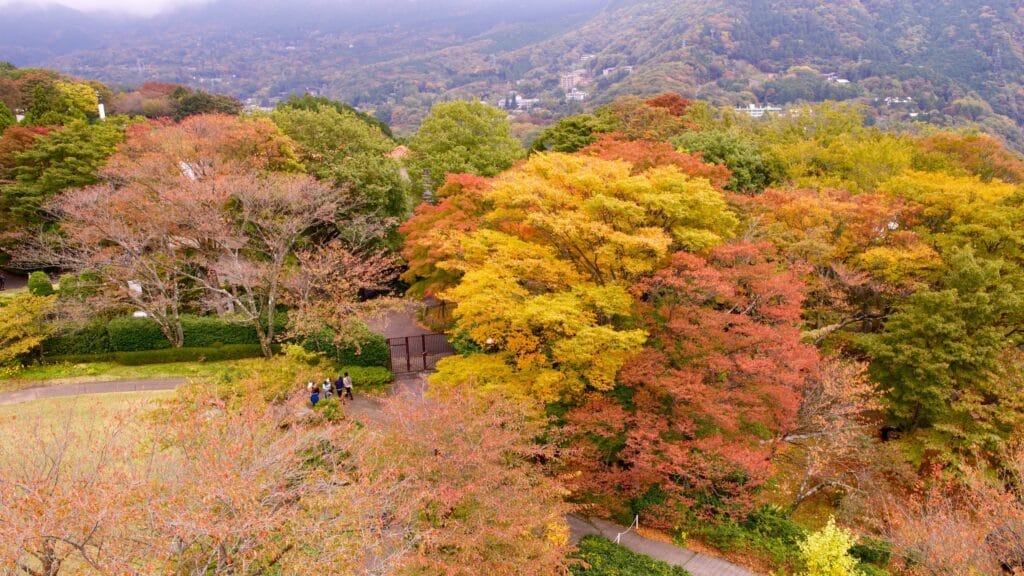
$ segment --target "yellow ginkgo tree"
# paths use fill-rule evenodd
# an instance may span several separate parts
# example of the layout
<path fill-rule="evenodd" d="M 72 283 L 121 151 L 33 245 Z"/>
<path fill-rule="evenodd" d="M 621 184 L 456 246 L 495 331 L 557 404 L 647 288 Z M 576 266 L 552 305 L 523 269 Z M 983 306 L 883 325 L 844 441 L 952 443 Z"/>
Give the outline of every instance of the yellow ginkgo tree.
<path fill-rule="evenodd" d="M 457 248 L 435 266 L 439 272 L 460 279 L 440 296 L 454 305 L 455 335 L 470 353 L 441 361 L 433 382 L 442 385 L 470 381 L 478 385 L 511 388 L 513 392 L 551 401 L 577 394 L 588 388 L 610 390 L 621 365 L 645 343 L 646 333 L 634 324 L 634 298 L 629 289 L 638 279 L 661 268 L 676 250 L 702 251 L 719 244 L 732 235 L 738 223 L 720 192 L 704 179 L 691 177 L 672 167 L 655 167 L 637 174 L 629 163 L 567 154 L 541 154 L 497 177 L 483 193 L 487 210 L 476 229 L 466 231 L 456 239 Z"/>

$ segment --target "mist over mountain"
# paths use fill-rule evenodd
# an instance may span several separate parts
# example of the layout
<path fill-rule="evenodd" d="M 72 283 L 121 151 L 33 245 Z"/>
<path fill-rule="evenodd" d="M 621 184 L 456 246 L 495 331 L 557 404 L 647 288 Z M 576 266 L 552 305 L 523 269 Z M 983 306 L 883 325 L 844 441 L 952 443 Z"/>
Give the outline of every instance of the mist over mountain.
<path fill-rule="evenodd" d="M 871 108 L 879 121 L 924 121 L 942 125 L 976 124 L 1024 147 L 1024 7 L 1011 0 L 869 0 L 824 2 L 812 0 L 580 0 L 549 2 L 538 0 L 391 0 L 373 3 L 315 0 L 297 6 L 289 2 L 222 0 L 184 7 L 149 18 L 82 12 L 62 7 L 6 9 L 0 25 L 0 57 L 21 66 L 41 65 L 123 86 L 154 79 L 182 83 L 269 105 L 292 93 L 311 92 L 341 99 L 375 112 L 398 127 L 414 126 L 434 101 L 453 98 L 482 98 L 498 103 L 511 92 L 555 116 L 624 94 L 651 94 L 670 89 L 722 105 L 744 106 L 756 102 L 783 106 L 800 101 L 857 100 Z"/>

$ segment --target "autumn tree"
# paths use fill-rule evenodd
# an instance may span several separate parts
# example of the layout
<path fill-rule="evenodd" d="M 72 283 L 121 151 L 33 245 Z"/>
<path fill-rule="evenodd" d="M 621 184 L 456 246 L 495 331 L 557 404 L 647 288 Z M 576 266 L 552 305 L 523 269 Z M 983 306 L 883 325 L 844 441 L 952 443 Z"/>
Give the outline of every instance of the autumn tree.
<path fill-rule="evenodd" d="M 93 305 L 127 304 L 151 317 L 174 348 L 184 345 L 184 337 L 181 319 L 189 300 L 198 295 L 190 284 L 188 272 L 193 264 L 192 251 L 199 245 L 193 239 L 198 230 L 196 220 L 217 222 L 226 208 L 227 196 L 217 193 L 205 184 L 183 179 L 178 186 L 153 188 L 136 183 L 126 184 L 119 187 L 108 184 L 70 190 L 51 201 L 47 208 L 61 223 L 60 233 L 35 235 L 25 238 L 16 254 L 16 259 L 24 265 L 51 266 L 91 275 L 95 280 L 96 296 L 89 299 Z"/>
<path fill-rule="evenodd" d="M 663 166 L 674 166 L 688 176 L 706 179 L 718 188 L 724 188 L 731 180 L 730 169 L 724 165 L 708 164 L 700 156 L 676 151 L 670 143 L 641 140 L 631 141 L 622 138 L 615 134 L 606 134 L 581 150 L 579 154 L 593 156 L 608 160 L 621 160 L 631 163 L 634 173 L 640 173 L 654 167 Z"/>
<path fill-rule="evenodd" d="M 47 217 L 42 208 L 46 201 L 63 190 L 95 184 L 101 180 L 101 170 L 124 137 L 125 123 L 112 120 L 104 123 L 88 124 L 82 121 L 72 123 L 60 129 L 36 137 L 31 146 L 15 155 L 14 182 L 0 188 L 3 210 L 21 227 L 36 226 Z"/>
<path fill-rule="evenodd" d="M 621 97 L 595 111 L 595 116 L 605 125 L 610 127 L 609 132 L 618 132 L 630 139 L 638 139 L 656 141 L 666 141 L 670 138 L 693 128 L 685 115 L 686 104 L 677 100 L 677 95 L 668 94 L 646 100 L 633 96 Z M 682 114 L 676 112 L 683 109 Z"/>
<path fill-rule="evenodd" d="M 873 382 L 868 378 L 866 366 L 831 356 L 822 361 L 818 373 L 808 381 L 803 391 L 797 427 L 781 439 L 786 445 L 775 460 L 785 469 L 796 473 L 778 475 L 784 484 L 779 487 L 792 494 L 792 510 L 797 509 L 807 500 L 822 492 L 845 493 L 863 488 L 860 484 L 858 470 L 865 465 L 865 453 L 871 450 L 875 442 L 869 415 L 881 407 Z"/>
<path fill-rule="evenodd" d="M 41 297 L 28 294 L 22 294 L 0 302 L 0 311 L 5 319 L 0 328 L 0 374 L 18 372 L 22 359 L 37 350 L 49 331 L 46 321 L 46 316 L 53 304 L 54 297 Z"/>
<path fill-rule="evenodd" d="M 429 574 L 556 574 L 563 570 L 568 541 L 563 488 L 536 463 L 551 460 L 551 450 L 534 442 L 544 423 L 517 401 L 454 390 L 450 395 L 429 400 L 401 395 L 386 401 L 381 415 L 375 416 L 348 458 L 333 462 L 322 497 L 310 498 L 309 516 L 318 521 L 295 523 L 295 539 L 313 548 L 306 554 L 296 555 L 293 567 L 303 573 L 322 566 L 347 566 L 363 573 Z M 351 546 L 338 546 L 345 534 L 351 534 Z"/>
<path fill-rule="evenodd" d="M 284 284 L 291 267 L 293 253 L 304 236 L 316 227 L 332 223 L 342 201 L 339 190 L 307 176 L 271 173 L 264 175 L 238 175 L 204 183 L 208 187 L 215 187 L 233 207 L 223 216 L 212 219 L 202 211 L 190 211 L 185 227 L 193 231 L 202 272 L 189 272 L 188 276 L 208 293 L 207 306 L 230 309 L 254 324 L 264 356 L 271 357 L 275 334 L 275 315 L 282 300 Z"/>
<path fill-rule="evenodd" d="M 643 303 L 638 314 L 650 335 L 647 346 L 625 364 L 620 375 L 621 386 L 612 393 L 591 393 L 565 415 L 566 431 L 576 445 L 569 458 L 569 469 L 580 471 L 575 484 L 585 493 L 626 496 L 647 514 L 648 522 L 672 522 L 674 503 L 687 504 L 698 515 L 734 514 L 749 509 L 752 494 L 768 477 L 770 462 L 787 437 L 799 430 L 801 402 L 809 381 L 818 375 L 818 352 L 800 341 L 801 282 L 793 271 L 779 270 L 768 245 L 729 244 L 713 249 L 707 258 L 682 252 L 673 255 L 670 265 L 638 283 L 633 290 Z"/>
<path fill-rule="evenodd" d="M 209 246 L 212 238 L 233 238 L 238 245 L 238 231 L 229 229 L 226 218 L 232 196 L 230 187 L 247 178 L 258 183 L 260 170 L 284 170 L 298 167 L 290 144 L 268 120 L 247 121 L 223 116 L 193 117 L 177 125 L 147 124 L 130 126 L 127 139 L 99 174 L 107 183 L 68 191 L 49 202 L 48 213 L 62 223 L 60 233 L 26 234 L 16 257 L 27 266 L 52 266 L 79 273 L 94 273 L 102 288 L 100 294 L 106 302 L 129 304 L 153 319 L 174 347 L 184 343 L 180 317 L 188 305 L 199 296 L 196 279 L 210 280 L 196 268 L 199 250 Z"/>
<path fill-rule="evenodd" d="M 533 442 L 544 424 L 513 401 L 458 394 L 441 399 L 391 398 L 369 412 L 328 416 L 305 409 L 298 383 L 313 367 L 293 355 L 263 364 L 259 372 L 227 379 L 216 386 L 188 385 L 152 412 L 99 412 L 85 423 L 67 419 L 51 425 L 25 418 L 0 422 L 0 461 L 6 473 L 0 479 L 0 561 L 6 566 L 22 563 L 21 573 L 54 576 L 80 573 L 83 567 L 100 574 L 140 573 L 196 576 L 247 573 L 332 573 L 475 574 L 481 570 L 503 574 L 558 574 L 564 567 L 568 536 L 562 487 L 535 462 L 550 459 L 551 451 Z"/>
<path fill-rule="evenodd" d="M 479 228 L 485 211 L 484 194 L 491 184 L 489 179 L 471 175 L 457 174 L 447 176 L 445 183 L 435 193 L 437 204 L 421 203 L 416 209 L 412 217 L 403 224 L 399 230 L 404 238 L 402 256 L 407 262 L 407 270 L 402 276 L 410 285 L 409 293 L 418 296 L 435 296 L 445 289 L 454 286 L 461 276 L 460 271 L 439 267 L 440 263 L 456 257 L 459 249 L 459 238 Z"/>
<path fill-rule="evenodd" d="M 918 144 L 914 159 L 914 168 L 921 171 L 934 172 L 944 171 L 956 175 L 974 175 L 986 182 L 996 179 L 1017 184 L 1024 182 L 1024 160 L 1009 150 L 995 137 L 985 134 L 961 134 L 949 132 L 937 132 L 922 139 Z"/>
<path fill-rule="evenodd" d="M 503 111 L 479 102 L 457 101 L 437 104 L 423 121 L 418 131 L 409 141 L 410 156 L 409 163 L 411 175 L 414 182 L 422 182 L 433 190 L 439 187 L 448 173 L 467 173 L 482 176 L 493 176 L 506 169 L 525 154 L 522 145 L 511 136 L 509 124 Z"/>
<path fill-rule="evenodd" d="M 458 285 L 442 293 L 441 298 L 455 303 L 456 334 L 487 354 L 445 359 L 435 379 L 451 383 L 475 378 L 481 386 L 497 385 L 549 400 L 578 393 L 586 388 L 609 389 L 622 362 L 644 342 L 644 332 L 629 327 L 633 301 L 627 290 L 633 281 L 662 267 L 672 249 L 704 250 L 719 243 L 733 232 L 736 222 L 720 194 L 705 179 L 689 178 L 672 166 L 654 168 L 636 175 L 628 163 L 557 154 L 533 156 L 526 164 L 499 177 L 482 195 L 488 209 L 479 229 L 457 238 L 458 244 L 438 244 L 440 249 L 456 256 L 434 264 L 437 270 L 462 274 Z"/>
<path fill-rule="evenodd" d="M 57 576 L 76 573 L 84 569 L 100 574 L 114 574 L 133 569 L 131 560 L 139 551 L 131 537 L 141 511 L 136 489 L 140 486 L 137 471 L 125 466 L 131 460 L 140 426 L 125 415 L 111 415 L 96 409 L 97 418 L 89 422 L 76 422 L 69 414 L 47 421 L 22 417 L 0 423 L 0 466 L 5 472 L 0 478 L 0 563 L 8 574 L 35 576 Z"/>

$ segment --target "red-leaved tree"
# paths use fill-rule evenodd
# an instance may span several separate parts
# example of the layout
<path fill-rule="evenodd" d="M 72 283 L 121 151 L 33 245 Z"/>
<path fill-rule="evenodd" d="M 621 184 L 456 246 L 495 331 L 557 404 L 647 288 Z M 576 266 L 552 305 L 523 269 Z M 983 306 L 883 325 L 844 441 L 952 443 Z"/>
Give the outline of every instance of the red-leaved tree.
<path fill-rule="evenodd" d="M 621 495 L 652 504 L 714 502 L 718 505 L 694 508 L 697 514 L 740 512 L 751 503 L 751 494 L 769 475 L 769 463 L 786 436 L 798 429 L 802 394 L 809 380 L 818 372 L 819 358 L 813 347 L 801 343 L 799 327 L 802 286 L 795 272 L 780 269 L 769 246 L 740 243 L 718 247 L 706 257 L 685 253 L 675 253 L 670 266 L 637 285 L 634 290 L 641 301 L 639 314 L 650 334 L 648 346 L 620 371 L 620 387 L 612 395 L 593 393 L 567 414 L 567 432 L 578 438 L 579 448 L 568 453 L 569 467 L 579 471 L 576 487 L 588 493 Z M 659 517 L 659 506 L 652 507 L 649 522 Z"/>

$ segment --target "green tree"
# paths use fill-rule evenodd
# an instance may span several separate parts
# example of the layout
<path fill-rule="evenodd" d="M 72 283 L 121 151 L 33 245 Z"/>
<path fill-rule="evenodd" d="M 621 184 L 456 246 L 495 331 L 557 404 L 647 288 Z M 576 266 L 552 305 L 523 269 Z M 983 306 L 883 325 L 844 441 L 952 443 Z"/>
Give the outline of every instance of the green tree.
<path fill-rule="evenodd" d="M 700 153 L 703 160 L 709 163 L 726 165 L 733 175 L 726 188 L 735 192 L 759 192 L 776 181 L 781 167 L 775 167 L 756 144 L 725 132 L 717 131 L 687 132 L 673 139 L 673 144 L 687 152 Z"/>
<path fill-rule="evenodd" d="M 1024 422 L 1024 403 L 1012 365 L 1007 367 L 1005 359 L 1024 338 L 1024 274 L 1000 261 L 977 258 L 972 249 L 953 249 L 948 257 L 949 271 L 937 289 L 924 288 L 911 296 L 889 320 L 882 333 L 868 338 L 868 348 L 872 355 L 871 372 L 881 385 L 890 417 L 895 424 L 909 431 L 921 430 L 926 443 L 938 448 L 963 452 L 978 447 L 993 450 Z"/>
<path fill-rule="evenodd" d="M 243 107 L 239 101 L 229 96 L 208 93 L 203 91 L 193 90 L 184 87 L 180 87 L 173 92 L 171 96 L 174 101 L 174 118 L 179 121 L 187 117 L 195 115 L 217 113 L 232 115 L 237 115 L 241 113 Z"/>
<path fill-rule="evenodd" d="M 540 132 L 531 144 L 531 151 L 538 152 L 547 151 L 573 153 L 597 141 L 599 133 L 612 131 L 610 125 L 593 115 L 585 114 L 564 118 Z"/>
<path fill-rule="evenodd" d="M 313 96 L 308 93 L 301 96 L 291 95 L 288 100 L 278 106 L 278 110 L 285 108 L 316 111 L 322 108 L 331 108 L 342 114 L 350 113 L 369 125 L 378 129 L 387 137 L 393 139 L 394 135 L 387 123 L 370 114 L 361 111 L 345 103 L 336 101 L 320 96 Z"/>
<path fill-rule="evenodd" d="M 8 107 L 2 102 L 0 102 L 0 134 L 8 127 L 15 124 L 16 120 L 14 115 Z"/>
<path fill-rule="evenodd" d="M 362 211 L 395 216 L 406 216 L 408 184 L 402 177 L 400 165 L 387 154 L 396 146 L 377 126 L 367 123 L 352 112 L 329 106 L 310 108 L 289 106 L 280 108 L 272 114 L 272 119 L 283 132 L 299 144 L 301 158 L 308 171 L 319 179 L 350 186 L 360 202 Z"/>
<path fill-rule="evenodd" d="M 525 154 L 522 145 L 511 135 L 510 126 L 504 112 L 481 102 L 467 101 L 455 101 L 435 105 L 410 142 L 412 176 L 415 182 L 423 177 L 432 190 L 440 187 L 448 173 L 467 173 L 483 176 L 493 176 L 508 168 Z"/>
<path fill-rule="evenodd" d="M 98 173 L 124 137 L 125 123 L 112 120 L 91 125 L 83 121 L 76 121 L 59 130 L 38 137 L 31 148 L 16 155 L 15 182 L 0 189 L 0 214 L 4 213 L 22 226 L 39 222 L 44 219 L 40 211 L 43 202 L 62 190 L 90 185 L 98 182 L 100 178 Z"/>

